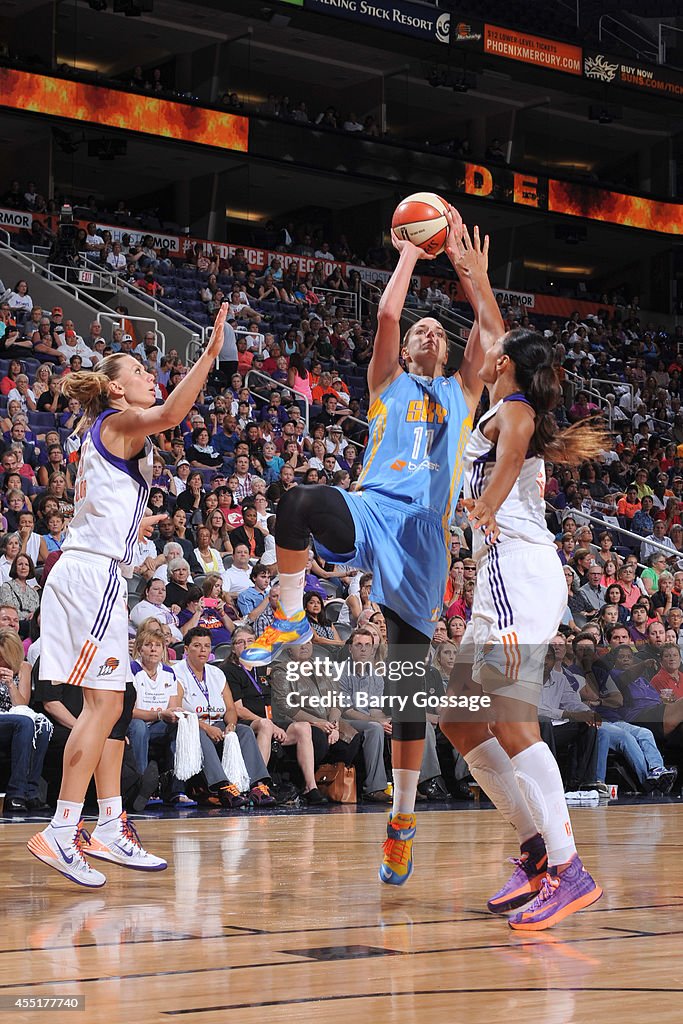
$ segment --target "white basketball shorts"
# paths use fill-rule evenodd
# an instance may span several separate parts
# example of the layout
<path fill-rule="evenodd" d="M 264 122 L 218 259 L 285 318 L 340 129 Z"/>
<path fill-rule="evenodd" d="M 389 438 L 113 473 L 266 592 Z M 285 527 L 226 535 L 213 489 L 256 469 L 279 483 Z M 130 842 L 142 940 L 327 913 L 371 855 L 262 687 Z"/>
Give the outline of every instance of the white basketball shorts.
<path fill-rule="evenodd" d="M 543 680 L 544 661 L 547 645 L 555 635 L 567 605 L 568 593 L 562 567 L 554 547 L 520 542 L 501 547 L 494 546 L 479 564 L 471 619 L 467 626 L 460 649 L 458 661 L 472 663 L 472 678 L 488 693 L 520 700 L 537 705 Z"/>
<path fill-rule="evenodd" d="M 132 679 L 128 646 L 127 586 L 116 561 L 93 554 L 65 552 L 52 569 L 46 583 L 41 604 L 41 640 L 40 675 L 43 679 L 102 690 L 124 691 L 128 680 Z"/>

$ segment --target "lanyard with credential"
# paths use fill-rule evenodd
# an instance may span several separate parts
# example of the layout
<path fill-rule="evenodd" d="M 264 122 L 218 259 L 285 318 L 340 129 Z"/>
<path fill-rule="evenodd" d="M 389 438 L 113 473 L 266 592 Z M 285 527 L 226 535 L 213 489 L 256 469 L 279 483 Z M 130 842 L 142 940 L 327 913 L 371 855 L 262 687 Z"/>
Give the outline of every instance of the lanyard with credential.
<path fill-rule="evenodd" d="M 204 683 L 205 669 L 202 675 L 201 681 L 195 674 L 188 661 L 186 661 L 187 667 L 205 699 L 207 707 L 207 712 L 210 712 L 209 690 L 208 683 Z"/>
<path fill-rule="evenodd" d="M 258 677 L 256 671 L 252 671 L 248 670 L 242 665 L 242 669 L 251 681 L 258 694 L 261 696 L 263 695 L 263 690 L 258 681 Z"/>

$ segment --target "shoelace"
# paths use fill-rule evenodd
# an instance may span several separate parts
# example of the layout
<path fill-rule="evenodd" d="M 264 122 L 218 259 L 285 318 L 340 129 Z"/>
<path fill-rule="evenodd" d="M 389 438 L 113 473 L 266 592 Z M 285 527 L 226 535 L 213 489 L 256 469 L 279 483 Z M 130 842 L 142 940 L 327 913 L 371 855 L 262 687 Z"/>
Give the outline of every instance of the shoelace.
<path fill-rule="evenodd" d="M 81 823 L 77 829 L 73 842 L 73 845 L 82 862 L 90 868 L 90 866 L 86 860 L 84 854 L 84 848 L 91 845 L 90 833 L 88 832 Z"/>
<path fill-rule="evenodd" d="M 560 881 L 559 877 L 554 877 L 546 873 L 537 897 L 537 901 L 540 903 L 544 902 L 551 898 L 555 891 L 560 886 Z"/>
<path fill-rule="evenodd" d="M 263 783 L 258 783 L 254 788 L 260 791 L 265 797 L 270 797 L 270 792 L 267 786 Z"/>
<path fill-rule="evenodd" d="M 141 849 L 143 848 L 138 834 L 134 825 L 130 822 L 126 816 L 122 820 L 122 832 L 125 838 L 132 842 L 136 846 Z"/>
<path fill-rule="evenodd" d="M 240 795 L 239 791 L 234 784 L 227 784 L 224 788 L 229 794 L 232 797 L 239 797 Z"/>
<path fill-rule="evenodd" d="M 410 859 L 410 840 L 403 840 L 388 838 L 384 841 L 383 850 L 386 859 L 393 864 L 396 864 L 402 867 L 406 867 Z"/>

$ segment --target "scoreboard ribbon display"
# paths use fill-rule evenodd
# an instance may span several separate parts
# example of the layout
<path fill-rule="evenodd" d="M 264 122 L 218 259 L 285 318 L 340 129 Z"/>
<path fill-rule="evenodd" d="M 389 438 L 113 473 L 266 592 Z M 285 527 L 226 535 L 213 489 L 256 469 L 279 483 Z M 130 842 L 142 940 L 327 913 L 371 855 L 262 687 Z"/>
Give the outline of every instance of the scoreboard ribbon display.
<path fill-rule="evenodd" d="M 115 128 L 143 134 L 243 152 L 248 152 L 248 118 L 220 111 L 212 110 L 146 95 L 126 92 L 73 80 L 34 74 L 9 68 L 0 68 L 0 106 L 18 110 Z"/>

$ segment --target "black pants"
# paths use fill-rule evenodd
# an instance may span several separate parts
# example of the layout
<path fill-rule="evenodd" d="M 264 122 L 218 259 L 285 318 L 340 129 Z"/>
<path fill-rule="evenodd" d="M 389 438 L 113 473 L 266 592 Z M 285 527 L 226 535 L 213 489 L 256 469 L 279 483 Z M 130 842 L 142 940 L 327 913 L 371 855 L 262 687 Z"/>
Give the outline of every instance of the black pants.
<path fill-rule="evenodd" d="M 310 545 L 311 535 L 331 552 L 352 552 L 355 547 L 355 526 L 346 501 L 337 489 L 322 485 L 296 487 L 284 493 L 279 503 L 275 529 L 276 545 L 289 550 L 306 551 Z M 431 639 L 406 622 L 388 605 L 381 605 L 386 620 L 389 646 L 388 661 L 404 664 L 420 662 L 426 656 Z M 388 682 L 385 691 L 407 696 L 406 711 L 392 713 L 393 739 L 407 741 L 424 739 L 426 726 L 426 710 L 416 707 L 412 698 L 416 690 L 420 688 L 420 678 L 417 672 L 406 672 L 396 681 Z"/>
<path fill-rule="evenodd" d="M 566 767 L 562 774 L 565 785 L 569 791 L 585 788 L 588 784 L 596 781 L 597 761 L 597 730 L 583 722 L 570 722 L 563 725 L 552 726 L 552 731 L 543 730 L 544 737 L 556 759 L 562 768 L 561 762 L 566 762 Z"/>
<path fill-rule="evenodd" d="M 219 360 L 218 367 L 218 373 L 224 386 L 230 387 L 233 374 L 237 372 L 238 360 Z"/>

